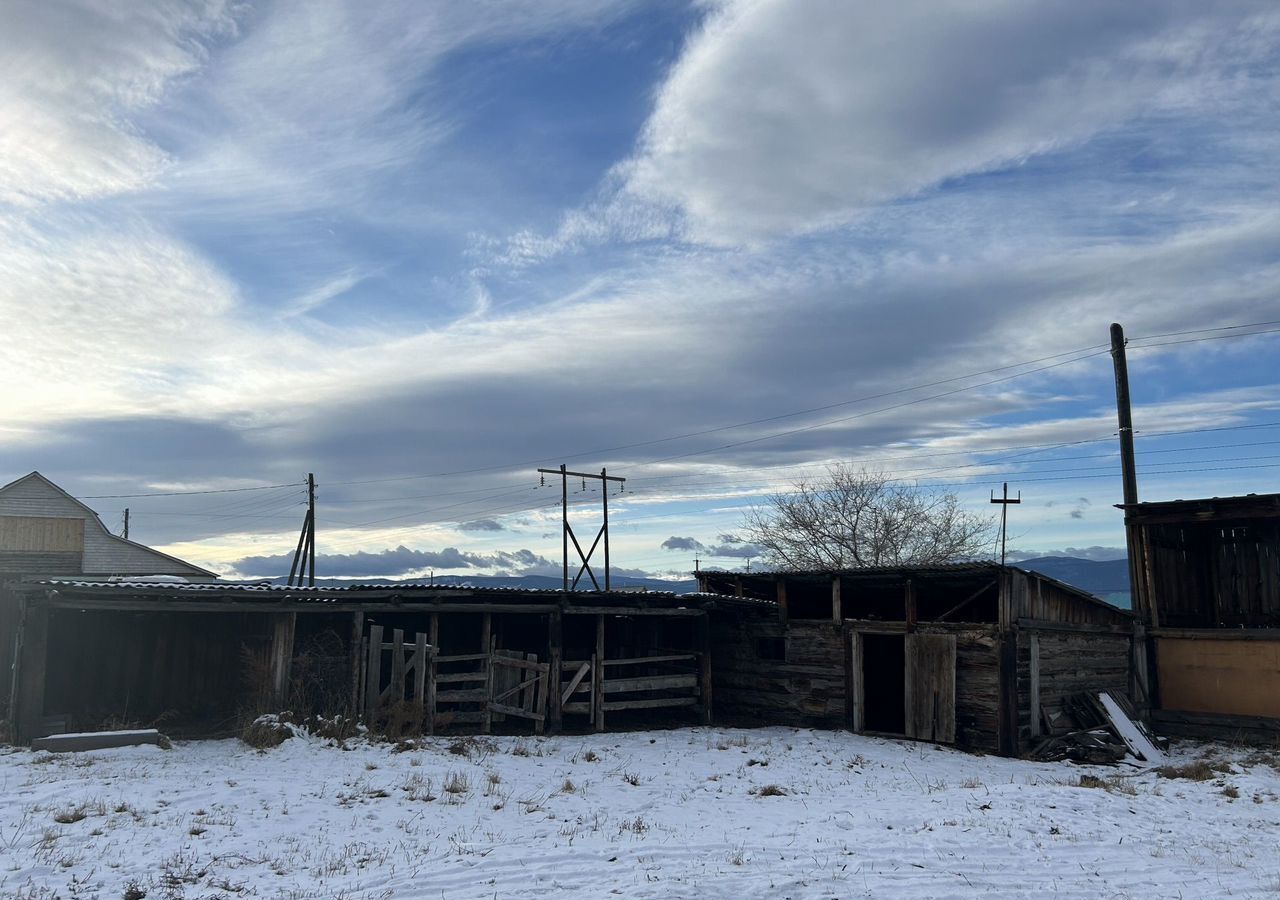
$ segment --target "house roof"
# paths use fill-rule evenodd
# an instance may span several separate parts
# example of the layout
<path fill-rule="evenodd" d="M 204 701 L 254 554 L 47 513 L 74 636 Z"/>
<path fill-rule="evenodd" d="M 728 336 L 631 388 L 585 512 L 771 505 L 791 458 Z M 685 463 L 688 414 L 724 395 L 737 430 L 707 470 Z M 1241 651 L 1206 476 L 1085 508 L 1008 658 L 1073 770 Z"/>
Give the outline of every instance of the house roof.
<path fill-rule="evenodd" d="M 31 480 L 35 480 L 58 494 L 78 507 L 86 513 L 86 517 L 94 522 L 108 539 L 143 551 L 191 569 L 191 574 L 219 578 L 218 574 L 182 559 L 137 542 L 111 533 L 102 522 L 97 512 L 56 484 L 38 471 L 33 471 L 0 487 L 0 495 L 14 487 Z"/>

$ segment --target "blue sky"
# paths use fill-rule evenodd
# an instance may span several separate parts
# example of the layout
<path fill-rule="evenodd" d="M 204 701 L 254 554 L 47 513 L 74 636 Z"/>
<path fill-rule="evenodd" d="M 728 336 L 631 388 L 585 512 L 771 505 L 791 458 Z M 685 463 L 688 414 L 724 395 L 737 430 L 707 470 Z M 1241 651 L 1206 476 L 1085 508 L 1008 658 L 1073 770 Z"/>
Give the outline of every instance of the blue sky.
<path fill-rule="evenodd" d="M 95 507 L 113 529 L 128 505 L 133 536 L 229 574 L 267 575 L 296 540 L 302 475 L 317 473 L 320 571 L 348 575 L 559 571 L 558 491 L 538 485 L 535 468 L 563 463 L 627 476 L 627 492 L 611 497 L 615 565 L 628 572 L 687 572 L 699 545 L 706 565 L 742 565 L 741 509 L 843 460 L 956 494 L 978 511 L 1005 479 L 1025 500 L 1011 518 L 1012 549 L 1113 555 L 1123 544 L 1110 360 L 1100 349 L 1114 320 L 1129 332 L 1142 497 L 1152 499 L 1274 491 L 1280 446 L 1280 251 L 1280 15 L 1269 2 L 857 2 L 760 0 L 638 3 L 570 0 L 452 3 L 16 2 L 0 11 L 0 470 L 11 478 L 37 468 Z M 588 531 L 600 496 L 577 485 L 575 514 Z"/>

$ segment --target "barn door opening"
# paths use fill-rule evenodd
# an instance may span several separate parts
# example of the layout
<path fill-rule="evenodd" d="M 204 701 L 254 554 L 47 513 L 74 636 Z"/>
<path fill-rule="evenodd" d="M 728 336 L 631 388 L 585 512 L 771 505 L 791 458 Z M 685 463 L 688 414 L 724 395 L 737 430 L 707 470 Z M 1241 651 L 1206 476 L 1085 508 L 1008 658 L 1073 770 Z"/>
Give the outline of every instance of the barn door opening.
<path fill-rule="evenodd" d="M 956 640 L 955 635 L 927 634 L 907 634 L 905 638 L 905 691 L 904 704 L 906 737 L 952 744 L 955 740 L 955 696 Z"/>
<path fill-rule="evenodd" d="M 906 735 L 905 696 L 906 649 L 904 635 L 864 633 L 859 636 L 861 654 L 860 667 L 862 694 L 862 712 L 859 730 L 897 735 Z"/>

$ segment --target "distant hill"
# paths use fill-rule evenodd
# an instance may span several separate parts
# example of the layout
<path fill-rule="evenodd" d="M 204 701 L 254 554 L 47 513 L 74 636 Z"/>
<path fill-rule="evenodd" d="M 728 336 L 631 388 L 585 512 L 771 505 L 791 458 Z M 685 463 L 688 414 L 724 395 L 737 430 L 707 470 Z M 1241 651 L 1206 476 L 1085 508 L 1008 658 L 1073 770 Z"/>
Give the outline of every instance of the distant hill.
<path fill-rule="evenodd" d="M 552 576 L 471 576 L 437 575 L 431 583 L 438 586 L 470 586 L 478 588 L 504 588 L 558 590 L 562 588 L 562 578 Z M 693 580 L 668 581 L 660 579 L 623 576 L 611 576 L 612 588 L 643 588 L 648 591 L 684 593 L 697 591 L 697 583 Z M 353 584 L 386 585 L 426 584 L 430 581 L 426 578 L 400 579 L 380 578 L 341 579 L 331 578 L 316 578 L 316 586 L 339 587 Z M 592 588 L 590 579 L 585 577 L 578 585 L 579 590 Z M 273 584 L 286 584 L 287 578 L 282 576 L 269 580 Z"/>
<path fill-rule="evenodd" d="M 1071 557 L 1050 556 L 1021 561 L 1013 564 L 1021 568 L 1035 571 L 1089 592 L 1123 608 L 1130 608 L 1128 563 L 1126 559 L 1098 561 Z"/>

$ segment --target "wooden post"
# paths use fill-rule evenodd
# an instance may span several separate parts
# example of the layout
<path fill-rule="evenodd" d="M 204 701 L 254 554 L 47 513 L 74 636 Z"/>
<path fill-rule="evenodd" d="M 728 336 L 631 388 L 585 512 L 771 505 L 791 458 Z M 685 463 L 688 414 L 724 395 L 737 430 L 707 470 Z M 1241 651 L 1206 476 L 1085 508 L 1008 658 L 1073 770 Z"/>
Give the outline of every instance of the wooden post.
<path fill-rule="evenodd" d="M 1003 756 L 1012 757 L 1017 755 L 1019 742 L 1018 728 L 1017 681 L 1016 673 L 1018 631 L 1010 630 L 1000 635 L 996 644 L 998 683 L 998 752 Z"/>
<path fill-rule="evenodd" d="M 364 617 L 363 612 L 358 610 L 352 613 L 352 624 L 350 654 L 350 673 L 351 681 L 350 714 L 353 718 L 359 718 L 361 697 L 360 689 L 363 643 Z"/>
<path fill-rule="evenodd" d="M 33 602 L 29 595 L 22 599 L 20 641 L 15 660 L 15 684 L 13 692 L 16 702 L 11 712 L 16 726 L 16 740 L 20 743 L 27 743 L 34 738 L 41 737 L 45 691 L 49 622 L 49 608 L 38 601 Z"/>
<path fill-rule="evenodd" d="M 832 581 L 832 620 L 838 624 L 843 621 L 842 604 L 842 585 L 840 576 L 836 575 Z"/>
<path fill-rule="evenodd" d="M 912 633 L 916 630 L 917 618 L 917 598 L 914 580 L 909 578 L 905 582 L 904 598 L 906 629 L 906 633 Z"/>
<path fill-rule="evenodd" d="M 366 690 L 365 711 L 366 723 L 371 730 L 375 727 L 381 691 L 381 664 L 383 637 L 383 625 L 373 624 L 369 628 L 368 649 L 368 658 L 366 670 Z"/>
<path fill-rule="evenodd" d="M 431 612 L 429 619 L 428 642 L 430 646 L 430 653 L 427 671 L 425 721 L 425 730 L 428 735 L 433 735 L 434 731 L 437 711 L 437 657 L 439 653 L 439 613 Z"/>
<path fill-rule="evenodd" d="M 704 611 L 702 615 L 696 620 L 697 638 L 700 654 L 700 681 L 702 724 L 711 725 L 713 721 L 712 662 L 709 620 L 708 614 Z"/>
<path fill-rule="evenodd" d="M 848 704 L 847 714 L 850 730 L 854 732 L 864 731 L 864 709 L 863 648 L 862 635 L 858 632 L 850 632 L 848 638 L 847 704 Z"/>
<path fill-rule="evenodd" d="M 296 613 L 278 613 L 273 615 L 273 633 L 271 657 L 271 695 L 273 707 L 277 710 L 284 709 L 289 700 L 290 677 L 296 627 Z"/>
<path fill-rule="evenodd" d="M 561 695 L 563 640 L 563 613 L 558 609 L 548 614 L 548 659 L 549 665 L 547 691 L 549 729 L 551 733 L 558 733 L 562 726 L 562 702 Z"/>
<path fill-rule="evenodd" d="M 404 630 L 396 627 L 393 631 L 391 669 L 391 695 L 390 700 L 392 705 L 400 704 L 405 700 L 406 690 L 406 671 L 404 655 Z"/>
<path fill-rule="evenodd" d="M 492 632 L 492 613 L 486 612 L 482 614 L 481 637 L 482 653 L 486 654 L 484 669 L 486 698 L 483 704 L 483 729 L 485 733 L 490 733 L 492 729 L 492 713 L 490 709 L 490 700 L 494 694 L 493 686 L 494 670 L 493 659 L 495 652 L 495 644 Z"/>
<path fill-rule="evenodd" d="M 594 731 L 601 732 L 605 730 L 604 689 L 605 633 L 605 619 L 603 615 L 596 615 L 596 647 L 593 665 L 593 681 Z"/>
<path fill-rule="evenodd" d="M 415 647 L 413 659 L 413 704 L 419 711 L 421 718 L 425 723 L 425 696 L 426 674 L 429 667 L 428 658 L 428 643 L 426 634 L 419 632 L 415 634 Z"/>
<path fill-rule="evenodd" d="M 1029 698 L 1030 732 L 1032 737 L 1037 737 L 1041 735 L 1040 690 L 1040 652 L 1038 635 L 1031 633 L 1029 639 L 1029 651 L 1030 655 L 1029 672 Z"/>
<path fill-rule="evenodd" d="M 786 581 L 780 577 L 776 583 L 776 598 L 779 610 L 779 617 L 784 624 L 788 618 L 787 593 Z"/>

